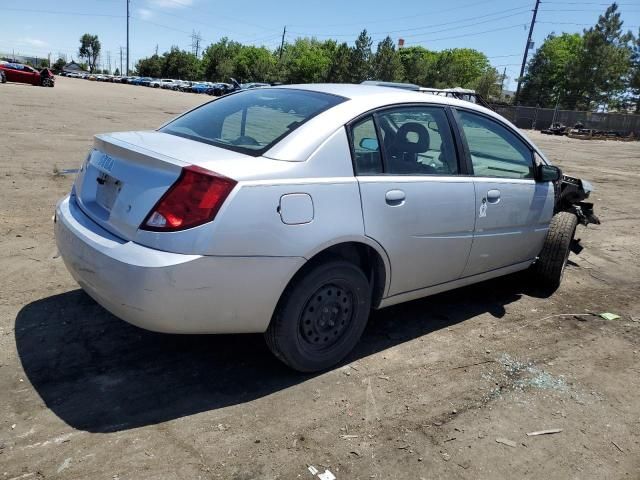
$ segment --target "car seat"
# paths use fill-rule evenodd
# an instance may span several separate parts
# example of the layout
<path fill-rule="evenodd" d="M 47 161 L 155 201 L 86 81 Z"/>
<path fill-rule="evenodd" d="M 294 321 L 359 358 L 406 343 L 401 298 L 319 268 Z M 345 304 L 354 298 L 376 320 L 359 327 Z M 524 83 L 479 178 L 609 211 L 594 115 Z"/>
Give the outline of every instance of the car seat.
<path fill-rule="evenodd" d="M 429 150 L 430 138 L 428 131 L 422 124 L 415 122 L 408 122 L 399 127 L 388 149 L 389 158 L 387 162 L 388 164 L 389 173 L 404 174 L 433 174 L 437 173 L 436 169 L 429 165 L 424 164 L 418 161 L 418 154 L 427 152 Z M 418 137 L 414 142 L 408 137 L 412 132 Z"/>

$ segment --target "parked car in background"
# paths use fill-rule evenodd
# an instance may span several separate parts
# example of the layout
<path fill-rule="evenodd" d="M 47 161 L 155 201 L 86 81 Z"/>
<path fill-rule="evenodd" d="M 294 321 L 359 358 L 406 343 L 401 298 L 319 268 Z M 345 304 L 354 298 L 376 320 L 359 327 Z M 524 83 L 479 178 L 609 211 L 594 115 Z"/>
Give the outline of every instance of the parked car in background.
<path fill-rule="evenodd" d="M 522 132 L 494 111 L 461 100 L 386 87 L 359 85 L 311 85 L 250 89 L 202 105 L 155 130 L 98 135 L 69 195 L 58 203 L 54 219 L 57 246 L 70 273 L 88 294 L 117 317 L 149 330 L 176 333 L 264 333 L 268 347 L 282 362 L 299 371 L 325 370 L 343 359 L 355 346 L 365 328 L 371 311 L 530 268 L 534 282 L 551 292 L 560 285 L 578 222 L 596 222 L 592 205 L 583 201 L 592 189 L 588 182 L 564 176 Z"/>
<path fill-rule="evenodd" d="M 191 86 L 191 91 L 194 93 L 207 93 L 207 92 L 212 86 L 213 85 L 208 82 L 198 82 L 200 83 L 196 83 Z"/>
<path fill-rule="evenodd" d="M 180 81 L 180 82 L 176 87 L 176 89 L 182 92 L 191 92 L 191 89 L 194 83 L 193 81 Z"/>
<path fill-rule="evenodd" d="M 175 81 L 171 79 L 155 79 L 150 82 L 148 86 L 155 88 L 164 88 L 163 85 L 172 83 Z"/>
<path fill-rule="evenodd" d="M 160 86 L 162 89 L 175 90 L 177 89 L 177 86 L 181 84 L 181 80 L 172 80 L 169 82 L 163 82 Z"/>
<path fill-rule="evenodd" d="M 31 84 L 37 86 L 48 86 L 53 87 L 55 82 L 55 78 L 53 73 L 50 69 L 46 68 L 39 71 L 30 66 L 22 64 L 9 62 L 0 63 L 0 70 L 4 72 L 7 81 L 11 82 Z"/>
<path fill-rule="evenodd" d="M 151 82 L 152 82 L 156 79 L 154 79 L 150 77 L 143 77 L 140 81 L 140 85 L 143 86 L 150 86 Z"/>
<path fill-rule="evenodd" d="M 149 84 L 153 79 L 150 77 L 138 77 L 129 82 L 130 83 L 134 85 L 145 86 Z"/>
<path fill-rule="evenodd" d="M 268 83 L 260 82 L 251 82 L 253 83 L 249 83 L 243 84 L 241 85 L 242 89 L 249 89 L 263 87 L 267 87 L 272 86 Z"/>

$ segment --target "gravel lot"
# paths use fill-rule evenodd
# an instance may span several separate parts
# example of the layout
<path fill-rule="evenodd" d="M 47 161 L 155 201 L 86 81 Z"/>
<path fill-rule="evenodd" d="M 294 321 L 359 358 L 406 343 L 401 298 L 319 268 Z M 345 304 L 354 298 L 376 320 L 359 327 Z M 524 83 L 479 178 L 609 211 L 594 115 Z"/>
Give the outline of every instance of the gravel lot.
<path fill-rule="evenodd" d="M 131 326 L 110 315 L 79 290 L 56 253 L 51 218 L 56 201 L 68 192 L 74 176 L 63 171 L 79 167 L 95 133 L 119 130 L 150 129 L 210 97 L 58 77 L 55 89 L 15 84 L 0 85 L 0 273 L 0 479 L 86 478 L 97 479 L 313 479 L 307 465 L 329 470 L 340 479 L 640 478 L 640 211 L 640 144 L 566 139 L 530 134 L 567 173 L 591 179 L 597 188 L 594 198 L 603 225 L 578 228 L 585 251 L 573 256 L 561 289 L 548 299 L 536 294 L 521 276 L 512 276 L 376 312 L 359 347 L 344 366 L 320 375 L 301 375 L 287 370 L 268 353 L 261 336 L 175 336 L 150 333 Z M 607 321 L 587 313 L 616 312 L 620 320 Z M 562 432 L 532 437 L 527 432 L 562 428 Z"/>

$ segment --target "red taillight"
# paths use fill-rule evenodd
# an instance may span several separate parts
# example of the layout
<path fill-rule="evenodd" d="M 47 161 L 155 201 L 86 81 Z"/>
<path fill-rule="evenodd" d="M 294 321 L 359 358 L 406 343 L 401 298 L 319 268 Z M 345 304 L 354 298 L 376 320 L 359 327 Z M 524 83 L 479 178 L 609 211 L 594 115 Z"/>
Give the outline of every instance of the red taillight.
<path fill-rule="evenodd" d="M 194 227 L 213 220 L 221 206 L 237 182 L 233 180 L 197 166 L 188 166 L 183 169 L 178 179 L 160 199 L 143 222 L 140 228 L 144 230 L 159 231 L 176 231 Z"/>

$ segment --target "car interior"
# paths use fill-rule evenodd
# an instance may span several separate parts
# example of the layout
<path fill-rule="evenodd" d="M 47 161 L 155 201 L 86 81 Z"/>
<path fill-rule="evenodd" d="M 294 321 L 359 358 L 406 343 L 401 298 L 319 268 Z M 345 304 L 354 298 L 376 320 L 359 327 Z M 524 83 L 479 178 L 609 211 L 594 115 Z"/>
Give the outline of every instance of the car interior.
<path fill-rule="evenodd" d="M 384 173 L 399 175 L 449 175 L 458 173 L 458 164 L 448 123 L 444 115 L 434 115 L 422 109 L 406 109 L 380 113 L 377 118 L 385 156 Z M 380 150 L 373 121 L 369 119 L 353 127 L 355 161 L 358 175 L 382 173 L 383 168 L 380 156 Z"/>

